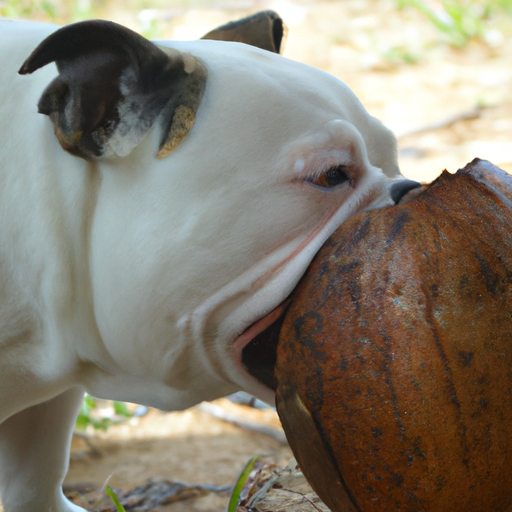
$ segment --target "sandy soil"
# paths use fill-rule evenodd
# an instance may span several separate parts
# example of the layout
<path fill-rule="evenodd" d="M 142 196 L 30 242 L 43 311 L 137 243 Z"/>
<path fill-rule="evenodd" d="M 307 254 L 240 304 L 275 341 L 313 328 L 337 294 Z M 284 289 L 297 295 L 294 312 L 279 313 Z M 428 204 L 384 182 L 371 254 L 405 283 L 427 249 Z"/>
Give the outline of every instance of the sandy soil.
<path fill-rule="evenodd" d="M 445 167 L 452 173 L 475 157 L 487 159 L 512 172 L 512 30 L 510 18 L 497 23 L 503 32 L 502 41 L 492 32 L 493 45 L 473 42 L 465 50 L 457 50 L 443 43 L 442 35 L 416 11 L 406 10 L 398 12 L 391 0 L 300 1 L 277 0 L 273 1 L 223 2 L 224 9 L 181 9 L 155 15 L 167 16 L 165 35 L 172 38 L 196 38 L 222 23 L 261 9 L 272 8 L 281 13 L 290 29 L 285 56 L 319 67 L 341 78 L 354 90 L 368 110 L 395 131 L 399 137 L 399 154 L 402 171 L 408 176 L 425 181 L 433 180 Z M 276 459 L 286 459 L 290 454 L 287 448 L 267 436 L 247 431 L 217 419 L 196 408 L 185 412 L 169 414 L 152 411 L 146 416 L 96 435 L 91 439 L 97 454 L 81 441 L 76 441 L 66 484 L 71 487 L 86 484 L 101 487 L 110 476 L 110 485 L 119 488 L 136 487 L 150 478 L 176 479 L 184 482 L 219 486 L 232 484 L 248 458 L 260 452 Z M 228 494 L 209 494 L 197 499 L 176 503 L 157 510 L 219 512 L 226 509 Z M 263 423 L 276 425 L 278 420 L 272 411 L 254 411 L 221 402 L 224 407 Z M 124 11 L 107 17 L 137 28 L 135 14 Z M 399 54 L 412 55 L 419 60 L 413 65 L 404 63 Z M 447 126 L 435 128 L 440 123 Z"/>
<path fill-rule="evenodd" d="M 173 413 L 150 410 L 144 417 L 132 419 L 120 425 L 112 427 L 105 433 L 89 433 L 87 444 L 82 437 L 74 437 L 69 473 L 66 482 L 66 490 L 82 492 L 103 486 L 107 482 L 113 488 L 132 489 L 151 479 L 176 480 L 191 484 L 221 486 L 232 486 L 249 458 L 259 455 L 286 464 L 291 456 L 290 449 L 267 435 L 244 429 L 216 418 L 205 412 L 199 406 L 186 411 Z M 175 503 L 156 509 L 171 512 L 192 511 L 215 512 L 225 510 L 229 499 L 229 492 L 219 493 L 211 492 L 199 498 Z M 261 410 L 234 404 L 225 399 L 220 399 L 214 403 L 232 414 L 261 426 L 269 428 L 280 429 L 280 423 L 275 412 L 269 409 Z"/>

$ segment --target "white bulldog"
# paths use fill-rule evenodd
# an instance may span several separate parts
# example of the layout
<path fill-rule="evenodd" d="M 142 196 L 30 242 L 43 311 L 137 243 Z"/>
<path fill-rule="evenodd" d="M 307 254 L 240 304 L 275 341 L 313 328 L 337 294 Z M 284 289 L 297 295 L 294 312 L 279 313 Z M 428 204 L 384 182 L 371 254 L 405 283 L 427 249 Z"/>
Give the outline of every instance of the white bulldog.
<path fill-rule="evenodd" d="M 357 211 L 391 204 L 397 190 L 409 187 L 397 170 L 395 139 L 389 130 L 368 114 L 348 87 L 328 74 L 249 45 L 208 40 L 153 44 L 127 29 L 109 22 L 93 21 L 62 27 L 0 20 L 1 73 L 0 78 L 0 496 L 5 512 L 67 512 L 81 510 L 62 496 L 61 485 L 67 470 L 70 438 L 84 390 L 96 396 L 145 404 L 164 409 L 180 409 L 242 389 L 272 403 L 273 399 L 271 357 L 260 357 L 250 342 L 280 316 L 286 300 L 320 246 L 337 226 Z M 261 341 L 264 353 L 273 351 Z"/>

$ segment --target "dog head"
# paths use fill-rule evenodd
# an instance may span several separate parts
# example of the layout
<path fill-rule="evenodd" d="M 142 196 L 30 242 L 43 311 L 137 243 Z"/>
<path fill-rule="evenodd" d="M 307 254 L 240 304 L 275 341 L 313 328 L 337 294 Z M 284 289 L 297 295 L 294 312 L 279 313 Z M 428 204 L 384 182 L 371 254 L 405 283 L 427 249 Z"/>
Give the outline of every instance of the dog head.
<path fill-rule="evenodd" d="M 250 366 L 266 346 L 247 351 L 252 342 L 275 318 L 316 252 L 337 226 L 354 213 L 392 203 L 392 184 L 400 182 L 394 135 L 367 112 L 347 86 L 324 72 L 246 44 L 206 40 L 157 45 L 114 23 L 91 21 L 64 27 L 47 37 L 19 70 L 26 75 L 55 60 L 59 73 L 40 96 L 39 111 L 49 116 L 59 143 L 68 152 L 94 162 L 101 176 L 88 243 L 95 318 L 101 340 L 117 366 L 112 370 L 146 384 L 137 390 L 125 385 L 116 398 L 153 404 L 162 408 L 183 407 L 242 388 L 266 400 L 273 401 L 272 384 Z M 87 386 L 100 397 L 105 393 L 91 379 Z"/>

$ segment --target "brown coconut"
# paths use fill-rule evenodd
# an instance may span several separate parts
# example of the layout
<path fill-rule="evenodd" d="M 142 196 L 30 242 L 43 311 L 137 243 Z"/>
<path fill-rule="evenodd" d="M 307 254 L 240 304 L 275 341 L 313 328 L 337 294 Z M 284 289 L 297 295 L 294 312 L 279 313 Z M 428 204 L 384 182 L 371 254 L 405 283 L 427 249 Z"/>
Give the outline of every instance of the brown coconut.
<path fill-rule="evenodd" d="M 391 512 L 400 511 L 496 512 L 509 510 L 512 500 L 512 177 L 488 163 L 477 159 L 454 175 L 446 173 L 410 201 L 398 205 L 361 214 L 342 225 L 321 249 L 298 288 L 281 330 L 276 367 L 278 412 L 297 460 L 313 488 L 333 511 Z"/>

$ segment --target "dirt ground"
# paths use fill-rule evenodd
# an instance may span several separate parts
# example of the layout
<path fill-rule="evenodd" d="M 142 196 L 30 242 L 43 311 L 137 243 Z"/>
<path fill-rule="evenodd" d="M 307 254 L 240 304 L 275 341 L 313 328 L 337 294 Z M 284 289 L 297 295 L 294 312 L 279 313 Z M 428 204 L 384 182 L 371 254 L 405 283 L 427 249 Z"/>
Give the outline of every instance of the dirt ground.
<path fill-rule="evenodd" d="M 399 12 L 393 0 L 302 1 L 294 3 L 287 0 L 261 1 L 220 1 L 216 8 L 181 8 L 149 14 L 166 18 L 165 36 L 180 39 L 196 38 L 218 25 L 259 10 L 271 8 L 280 13 L 290 28 L 284 55 L 323 69 L 339 77 L 352 88 L 372 115 L 378 117 L 398 135 L 400 167 L 405 175 L 426 182 L 431 181 L 444 169 L 454 172 L 475 157 L 485 158 L 512 172 L 512 18 L 499 20 L 496 26 L 502 33 L 489 31 L 489 44 L 475 41 L 462 51 L 444 44 L 443 35 L 417 11 L 406 9 Z M 257 454 L 265 454 L 277 460 L 286 460 L 290 455 L 289 449 L 268 436 L 243 429 L 215 418 L 197 407 L 184 412 L 166 414 L 152 410 L 146 416 L 134 419 L 91 437 L 94 451 L 80 439 L 75 439 L 69 474 L 66 480 L 67 489 L 80 489 L 87 485 L 102 486 L 110 477 L 109 484 L 115 488 L 132 488 L 152 478 L 179 480 L 189 483 L 219 486 L 232 485 L 247 459 Z M 226 509 L 228 493 L 211 493 L 199 498 L 175 503 L 154 510 L 173 512 L 184 511 L 220 512 Z M 258 411 L 221 401 L 220 405 L 235 413 L 266 425 L 278 426 L 278 419 L 272 411 Z M 136 28 L 135 14 L 123 11 L 107 17 Z M 406 64 L 403 59 L 416 60 L 416 64 Z"/>
<path fill-rule="evenodd" d="M 115 489 L 132 489 L 150 480 L 175 480 L 189 484 L 211 485 L 217 487 L 232 486 L 249 458 L 259 454 L 286 465 L 292 455 L 289 448 L 268 435 L 245 429 L 215 417 L 198 406 L 187 411 L 170 413 L 150 409 L 147 415 L 110 428 L 106 433 L 101 432 L 88 436 L 87 442 L 81 437 L 74 437 L 69 473 L 65 483 L 67 492 L 75 490 L 79 493 L 102 486 L 108 481 L 108 485 Z M 230 496 L 230 491 L 208 493 L 203 496 L 152 509 L 159 512 L 220 512 L 225 510 Z M 274 410 L 259 410 L 220 399 L 214 404 L 231 414 L 260 426 L 278 430 L 281 426 Z"/>

